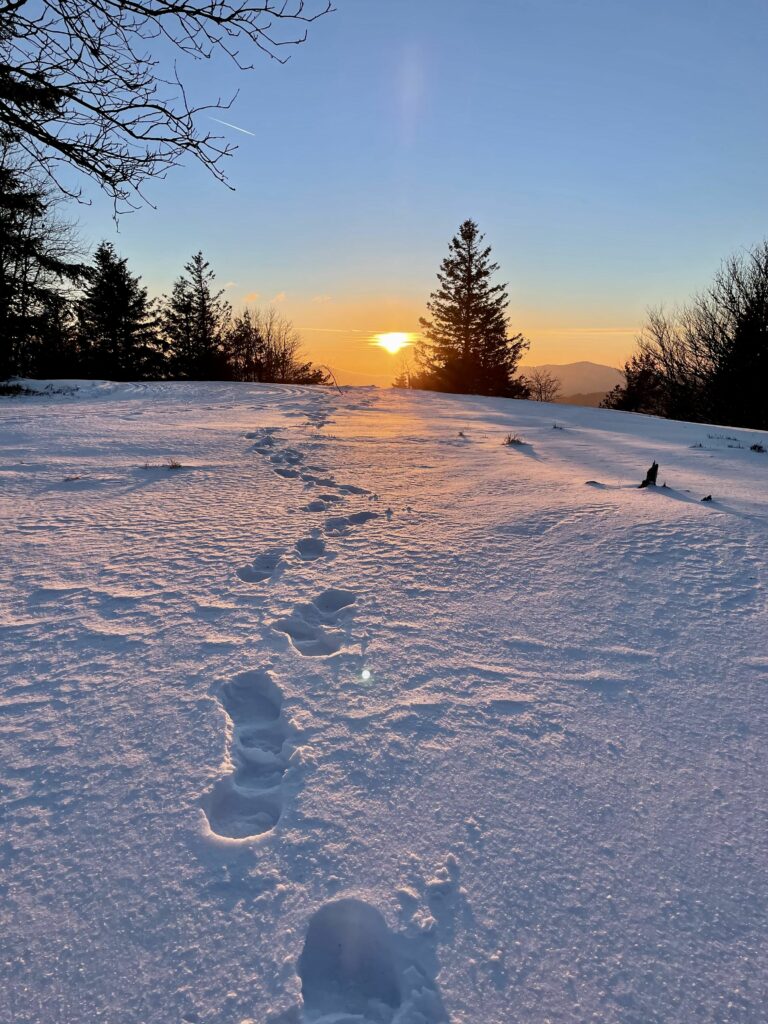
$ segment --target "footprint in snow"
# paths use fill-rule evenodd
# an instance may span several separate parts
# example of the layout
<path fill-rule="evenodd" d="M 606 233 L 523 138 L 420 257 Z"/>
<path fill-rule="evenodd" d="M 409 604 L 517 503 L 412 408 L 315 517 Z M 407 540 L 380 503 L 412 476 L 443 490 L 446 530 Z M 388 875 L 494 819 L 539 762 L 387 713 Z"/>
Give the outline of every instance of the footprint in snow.
<path fill-rule="evenodd" d="M 324 493 L 319 495 L 305 506 L 302 510 L 310 512 L 321 512 L 328 511 L 330 506 L 336 504 L 343 503 L 344 499 L 338 495 Z"/>
<path fill-rule="evenodd" d="M 329 507 L 326 502 L 318 498 L 310 502 L 302 508 L 302 511 L 315 513 L 328 511 Z"/>
<path fill-rule="evenodd" d="M 257 584 L 272 579 L 281 566 L 284 552 L 281 548 L 257 556 L 252 563 L 236 570 L 237 576 L 244 582 L 251 584 Z"/>
<path fill-rule="evenodd" d="M 283 694 L 267 672 L 251 672 L 242 674 L 220 688 L 218 698 L 233 725 L 230 755 L 233 771 L 217 783 L 203 801 L 203 807 L 212 833 L 222 838 L 236 840 L 254 839 L 274 829 L 281 816 L 283 804 L 282 784 L 290 754 L 287 728 L 282 715 Z"/>
<path fill-rule="evenodd" d="M 254 441 L 253 450 L 262 455 L 269 456 L 274 450 L 276 443 L 275 439 L 273 435 L 277 432 L 277 428 L 265 428 L 258 431 L 248 433 L 245 435 L 246 439 Z"/>
<path fill-rule="evenodd" d="M 358 899 L 348 898 L 327 904 L 317 911 L 310 920 L 303 949 L 298 964 L 306 1020 L 370 1021 L 390 1024 L 394 1021 L 418 1021 L 422 1024 L 448 1024 L 448 1017 L 431 973 L 414 953 L 417 947 L 411 941 L 390 931 L 382 914 L 374 907 Z"/>
<path fill-rule="evenodd" d="M 286 448 L 269 456 L 269 461 L 275 464 L 296 465 L 303 461 L 303 455 L 298 451 L 294 449 Z"/>
<path fill-rule="evenodd" d="M 357 595 L 350 591 L 332 588 L 322 593 L 309 604 L 296 606 L 291 614 L 280 618 L 271 624 L 273 629 L 286 635 L 296 651 L 304 657 L 327 658 L 337 654 L 341 649 L 346 639 L 345 631 L 339 627 L 343 612 L 356 603 Z"/>
<path fill-rule="evenodd" d="M 316 474 L 319 472 L 325 472 L 317 470 L 313 472 L 300 472 L 301 478 L 308 487 L 319 486 L 327 488 L 336 487 L 336 482 L 333 477 L 327 476 L 320 476 Z"/>
<path fill-rule="evenodd" d="M 313 561 L 322 557 L 326 552 L 326 544 L 322 539 L 315 537 L 308 537 L 300 540 L 296 543 L 296 550 L 302 560 L 307 561 Z"/>
<path fill-rule="evenodd" d="M 338 484 L 338 489 L 342 494 L 349 495 L 366 495 L 372 493 L 364 488 L 355 485 L 347 484 Z"/>
<path fill-rule="evenodd" d="M 308 424 L 316 429 L 320 429 L 326 425 L 330 420 L 331 410 L 329 406 L 316 406 L 303 413 L 306 415 Z"/>
<path fill-rule="evenodd" d="M 328 535 L 345 535 L 355 526 L 364 524 L 374 519 L 379 518 L 379 514 L 367 511 L 363 511 L 343 516 L 335 516 L 327 519 L 325 525 L 325 530 Z"/>
<path fill-rule="evenodd" d="M 339 495 L 345 496 L 354 495 L 370 495 L 371 491 L 356 485 L 338 483 L 333 476 L 324 475 L 317 475 L 326 471 L 308 467 L 299 474 L 307 487 L 319 486 L 337 491 Z M 321 497 L 326 501 L 331 500 L 327 494 Z M 336 496 L 330 496 L 337 501 L 344 500 Z"/>
<path fill-rule="evenodd" d="M 261 428 L 255 431 L 251 432 L 245 434 L 246 439 L 259 441 L 271 437 L 278 432 L 279 428 L 275 427 L 268 427 L 266 428 Z"/>

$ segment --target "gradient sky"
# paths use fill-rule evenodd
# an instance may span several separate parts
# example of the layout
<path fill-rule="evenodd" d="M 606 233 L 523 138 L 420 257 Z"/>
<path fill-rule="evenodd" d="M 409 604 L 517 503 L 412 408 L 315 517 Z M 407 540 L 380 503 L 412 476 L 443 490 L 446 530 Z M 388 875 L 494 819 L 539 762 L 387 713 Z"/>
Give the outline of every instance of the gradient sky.
<path fill-rule="evenodd" d="M 628 355 L 647 306 L 676 303 L 708 282 L 723 257 L 768 235 L 768 4 L 759 0 L 335 0 L 337 12 L 311 26 L 308 39 L 285 66 L 256 57 L 256 70 L 243 74 L 217 61 L 181 67 L 195 100 L 240 92 L 224 118 L 254 135 L 217 126 L 240 147 L 227 166 L 232 193 L 191 162 L 147 190 L 155 207 L 123 218 L 116 235 L 109 205 L 100 198 L 79 212 L 84 240 L 111 239 L 154 294 L 167 290 L 192 252 L 202 248 L 235 307 L 256 294 L 260 303 L 276 302 L 301 330 L 310 357 L 330 364 L 344 381 L 389 381 L 398 358 L 369 346 L 374 332 L 415 331 L 449 239 L 467 216 L 478 221 L 510 286 L 512 327 L 532 339 L 528 363 L 590 360 L 618 365 Z"/>

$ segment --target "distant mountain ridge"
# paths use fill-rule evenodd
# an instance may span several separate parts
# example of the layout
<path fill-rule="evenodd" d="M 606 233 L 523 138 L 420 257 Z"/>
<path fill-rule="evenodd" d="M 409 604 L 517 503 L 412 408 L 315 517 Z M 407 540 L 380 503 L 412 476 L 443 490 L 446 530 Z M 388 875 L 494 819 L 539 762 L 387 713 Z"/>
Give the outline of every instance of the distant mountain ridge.
<path fill-rule="evenodd" d="M 549 372 L 562 383 L 562 392 L 559 400 L 567 403 L 588 406 L 597 406 L 605 395 L 618 383 L 623 383 L 623 374 L 617 369 L 609 366 L 588 361 L 581 361 L 567 364 L 558 364 L 520 365 L 518 372 L 523 376 L 535 368 Z M 351 371 L 341 368 L 334 368 L 340 384 L 356 386 L 369 386 L 390 387 L 396 375 L 395 369 L 389 374 L 373 374 Z"/>
<path fill-rule="evenodd" d="M 593 399 L 596 395 L 602 397 L 617 384 L 623 383 L 623 374 L 616 368 L 587 361 L 580 361 L 567 364 L 540 364 L 536 366 L 520 366 L 520 373 L 524 376 L 526 372 L 535 369 L 548 372 L 559 380 L 562 386 L 561 398 L 582 397 Z"/>

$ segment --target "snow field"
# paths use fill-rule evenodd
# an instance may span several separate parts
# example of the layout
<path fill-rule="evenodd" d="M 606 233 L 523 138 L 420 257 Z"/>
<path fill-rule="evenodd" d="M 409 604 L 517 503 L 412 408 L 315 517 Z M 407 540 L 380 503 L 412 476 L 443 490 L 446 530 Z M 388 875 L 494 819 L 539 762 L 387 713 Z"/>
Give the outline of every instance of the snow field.
<path fill-rule="evenodd" d="M 0 755 L 2 931 L 0 1020 L 308 1024 L 508 1024 L 512 1022 L 760 1022 L 767 999 L 766 926 L 766 478 L 768 457 L 748 450 L 760 435 L 595 410 L 450 396 L 210 384 L 88 385 L 71 395 L 9 400 L 0 405 L 0 498 L 6 530 L 0 615 Z M 668 487 L 638 492 L 637 484 L 655 457 Z M 503 447 L 508 432 L 520 432 L 526 445 Z"/>

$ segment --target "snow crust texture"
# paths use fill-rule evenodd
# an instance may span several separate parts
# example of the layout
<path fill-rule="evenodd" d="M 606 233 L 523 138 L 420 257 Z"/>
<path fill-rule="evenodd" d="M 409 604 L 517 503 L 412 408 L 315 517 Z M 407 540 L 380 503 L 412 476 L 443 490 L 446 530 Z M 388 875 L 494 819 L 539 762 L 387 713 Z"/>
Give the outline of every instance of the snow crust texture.
<path fill-rule="evenodd" d="M 73 382 L 65 392 L 0 401 L 0 509 L 4 522 L 0 607 L 0 1024 L 763 1024 L 768 1004 L 768 676 L 766 587 L 768 463 L 766 435 L 591 409 L 393 391 L 215 384 Z M 661 465 L 658 488 L 637 488 L 654 459 Z"/>

